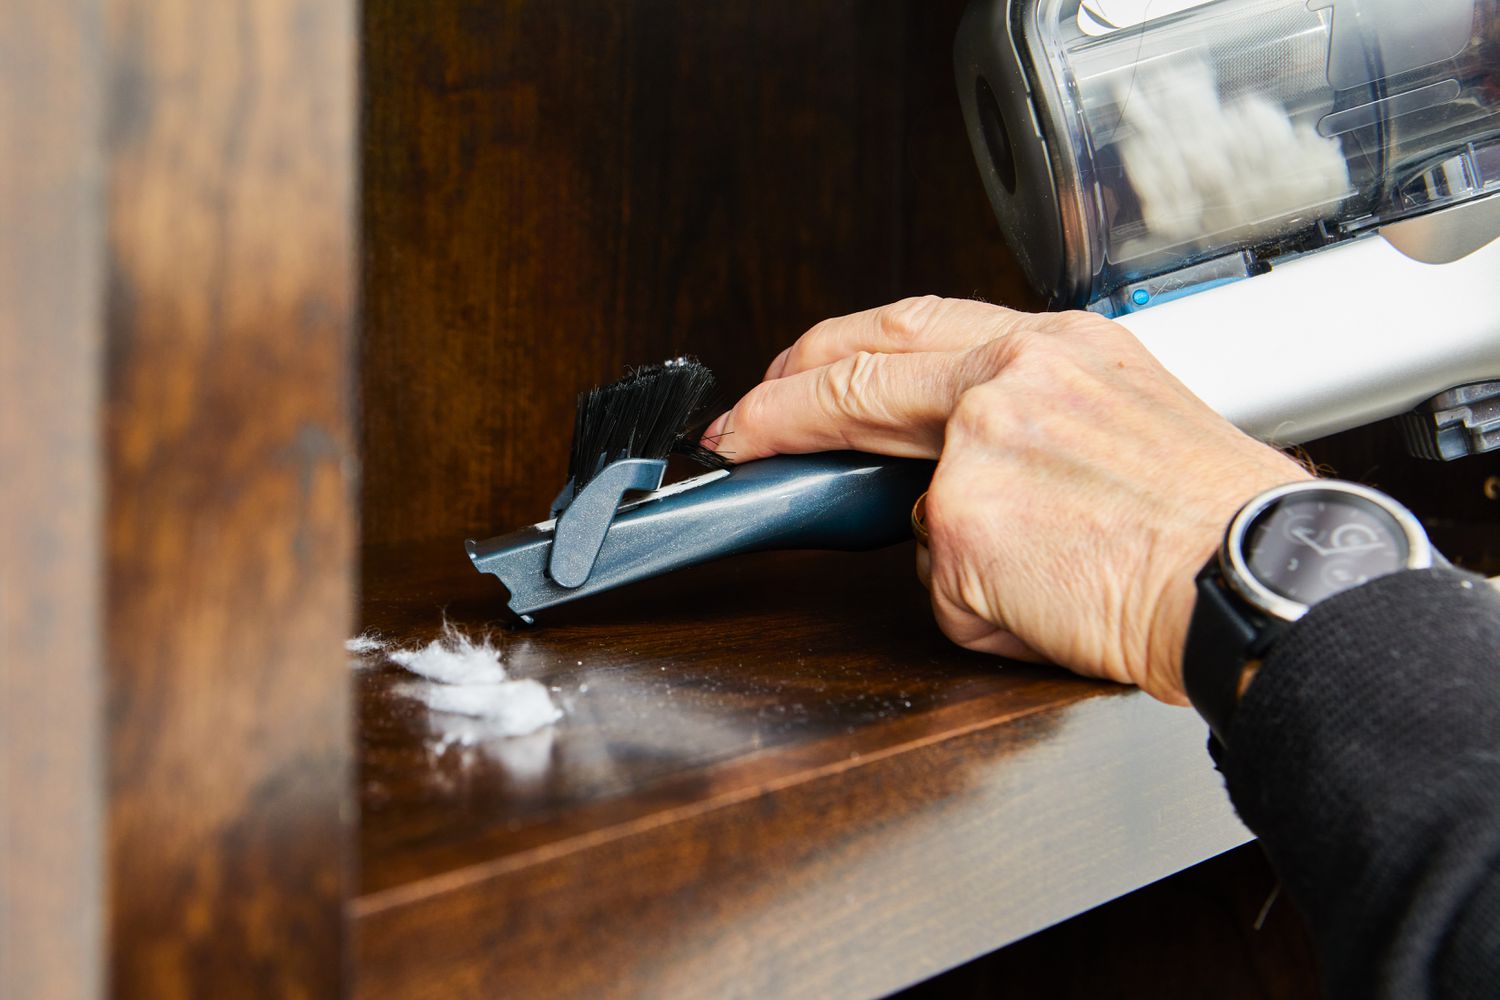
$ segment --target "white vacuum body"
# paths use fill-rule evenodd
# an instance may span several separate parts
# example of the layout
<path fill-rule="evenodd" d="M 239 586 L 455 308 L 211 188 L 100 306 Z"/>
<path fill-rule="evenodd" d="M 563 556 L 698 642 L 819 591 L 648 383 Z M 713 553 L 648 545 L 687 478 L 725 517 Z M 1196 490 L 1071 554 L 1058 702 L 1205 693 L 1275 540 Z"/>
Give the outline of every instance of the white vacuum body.
<path fill-rule="evenodd" d="M 976 159 L 1001 226 L 1029 280 L 1059 308 L 1088 308 L 1123 321 L 1194 390 L 1253 434 L 1293 442 L 1408 410 L 1453 387 L 1494 380 L 1500 397 L 1500 12 L 1497 0 L 972 0 L 955 45 L 957 83 Z M 1471 437 L 1477 451 L 1487 439 L 1482 428 Z"/>

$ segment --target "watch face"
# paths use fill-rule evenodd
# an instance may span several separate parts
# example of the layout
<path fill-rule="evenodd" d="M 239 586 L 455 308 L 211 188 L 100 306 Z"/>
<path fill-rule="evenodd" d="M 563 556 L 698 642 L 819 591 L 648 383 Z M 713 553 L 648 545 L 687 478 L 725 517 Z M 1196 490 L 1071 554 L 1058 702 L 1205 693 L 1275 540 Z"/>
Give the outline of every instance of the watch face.
<path fill-rule="evenodd" d="M 1410 553 L 1407 538 L 1396 518 L 1372 500 L 1333 490 L 1313 490 L 1291 494 L 1275 501 L 1253 519 L 1245 534 L 1242 549 L 1247 568 L 1262 585 L 1282 598 L 1309 606 L 1337 593 L 1406 567 Z"/>

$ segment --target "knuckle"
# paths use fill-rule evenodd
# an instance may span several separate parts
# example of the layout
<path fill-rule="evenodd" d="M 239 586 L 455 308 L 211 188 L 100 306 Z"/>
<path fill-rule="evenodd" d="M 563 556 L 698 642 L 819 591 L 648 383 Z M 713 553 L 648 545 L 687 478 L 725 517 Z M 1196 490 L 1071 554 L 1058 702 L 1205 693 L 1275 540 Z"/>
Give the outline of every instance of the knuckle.
<path fill-rule="evenodd" d="M 969 368 L 970 384 L 978 385 L 993 379 L 1013 364 L 1019 352 L 1025 348 L 1027 334 L 1017 333 L 988 341 L 973 348 L 967 354 L 966 363 Z"/>
<path fill-rule="evenodd" d="M 826 338 L 836 325 L 836 320 L 832 317 L 826 317 L 816 322 L 804 332 L 802 336 L 795 341 L 792 348 L 794 351 L 809 341 L 813 341 Z"/>
<path fill-rule="evenodd" d="M 920 340 L 941 311 L 946 300 L 936 295 L 923 295 L 903 299 L 877 310 L 877 320 L 883 333 L 893 341 L 903 343 Z"/>
<path fill-rule="evenodd" d="M 948 422 L 948 434 L 956 440 L 978 437 L 988 437 L 1003 433 L 1009 422 L 1009 408 L 1004 390 L 993 382 L 986 382 L 969 389 L 962 393 Z"/>
<path fill-rule="evenodd" d="M 836 339 L 837 328 L 832 319 L 825 319 L 816 323 L 792 344 L 787 353 L 788 368 L 799 368 L 804 366 L 807 359 L 818 354 L 825 344 Z"/>
<path fill-rule="evenodd" d="M 1012 366 L 1043 364 L 1059 352 L 1059 342 L 1053 330 L 1045 326 L 1041 328 L 1029 327 L 1016 330 L 1007 340 L 1011 342 L 1012 353 L 1010 358 Z"/>
<path fill-rule="evenodd" d="M 1077 346 L 1057 337 L 1050 329 L 1018 331 L 1011 353 L 1000 373 L 1012 389 L 1045 390 L 1066 380 L 1070 372 L 1077 367 Z"/>

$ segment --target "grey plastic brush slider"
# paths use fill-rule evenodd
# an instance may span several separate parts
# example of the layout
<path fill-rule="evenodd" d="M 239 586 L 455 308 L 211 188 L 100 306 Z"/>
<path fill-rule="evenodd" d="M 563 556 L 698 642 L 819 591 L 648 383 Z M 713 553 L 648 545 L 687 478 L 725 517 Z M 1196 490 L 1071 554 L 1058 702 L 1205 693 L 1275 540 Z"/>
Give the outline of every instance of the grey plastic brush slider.
<path fill-rule="evenodd" d="M 623 459 L 608 465 L 577 494 L 557 518 L 547 572 L 555 582 L 566 588 L 577 588 L 587 581 L 624 494 L 628 491 L 654 491 L 660 487 L 667 465 L 665 459 Z"/>
<path fill-rule="evenodd" d="M 475 568 L 498 577 L 509 592 L 509 610 L 529 624 L 532 613 L 599 592 L 733 554 L 776 549 L 870 550 L 910 539 L 910 507 L 931 482 L 933 462 L 885 458 L 851 451 L 760 460 L 672 485 L 612 511 L 590 572 L 579 586 L 564 586 L 548 573 L 556 537 L 563 531 L 562 520 L 534 525 L 486 541 L 465 543 Z"/>

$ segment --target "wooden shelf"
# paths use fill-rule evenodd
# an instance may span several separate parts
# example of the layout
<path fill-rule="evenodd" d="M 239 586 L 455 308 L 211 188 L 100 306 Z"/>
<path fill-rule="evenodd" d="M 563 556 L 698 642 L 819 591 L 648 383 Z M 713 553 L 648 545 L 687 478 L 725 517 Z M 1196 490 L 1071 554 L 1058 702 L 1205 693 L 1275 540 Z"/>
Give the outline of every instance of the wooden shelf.
<path fill-rule="evenodd" d="M 361 867 L 354 916 L 357 990 L 361 996 L 730 995 L 877 995 L 917 981 L 1246 841 L 1204 749 L 1205 730 L 1192 713 L 1163 706 L 1134 691 L 957 650 L 934 629 L 906 548 L 871 554 L 790 553 L 745 557 L 663 578 L 547 614 L 538 628 L 498 633 L 509 670 L 553 686 L 567 716 L 553 728 L 526 738 L 453 740 L 454 724 L 398 692 L 407 678 L 391 666 L 357 673 Z M 470 568 L 459 544 L 371 549 L 366 557 L 363 625 L 404 644 L 428 640 L 446 618 L 468 630 L 499 626 L 502 589 Z"/>

